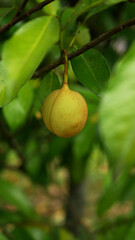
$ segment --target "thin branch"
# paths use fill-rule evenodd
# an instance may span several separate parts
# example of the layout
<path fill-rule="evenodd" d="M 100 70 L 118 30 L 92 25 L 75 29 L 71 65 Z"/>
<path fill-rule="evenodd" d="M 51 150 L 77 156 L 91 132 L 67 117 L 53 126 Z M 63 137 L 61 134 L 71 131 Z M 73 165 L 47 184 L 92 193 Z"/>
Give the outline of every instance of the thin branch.
<path fill-rule="evenodd" d="M 14 18 L 19 17 L 17 16 L 21 15 L 22 12 L 29 0 L 24 0 L 22 3 L 22 4 L 16 14 L 15 14 Z"/>
<path fill-rule="evenodd" d="M 9 131 L 4 123 L 4 121 L 3 123 L 0 119 L 0 126 L 1 132 L 4 138 L 12 149 L 16 150 L 15 151 L 18 155 L 20 159 L 22 164 L 20 165 L 18 169 L 23 170 L 24 166 L 24 164 L 26 161 L 26 159 L 24 157 L 20 147 L 16 141 L 16 139 L 14 137 Z"/>
<path fill-rule="evenodd" d="M 40 10 L 45 6 L 54 1 L 56 0 L 46 0 L 38 4 L 34 7 L 29 10 L 23 14 L 22 14 L 17 17 L 13 19 L 8 23 L 3 25 L 3 26 L 0 27 L 0 34 L 2 34 L 6 32 L 13 26 L 17 23 L 21 21 L 27 17 L 28 17 L 34 13 Z"/>
<path fill-rule="evenodd" d="M 69 61 L 70 60 L 80 55 L 86 51 L 94 47 L 100 43 L 101 43 L 106 40 L 111 38 L 114 35 L 134 25 L 135 25 L 135 18 L 133 18 L 128 21 L 124 23 L 119 25 L 107 32 L 101 35 L 92 41 L 75 51 L 70 53 L 68 56 Z M 33 77 L 38 77 L 47 72 L 57 67 L 62 64 L 64 64 L 64 62 L 63 58 L 59 58 L 59 59 L 52 63 L 36 71 Z"/>

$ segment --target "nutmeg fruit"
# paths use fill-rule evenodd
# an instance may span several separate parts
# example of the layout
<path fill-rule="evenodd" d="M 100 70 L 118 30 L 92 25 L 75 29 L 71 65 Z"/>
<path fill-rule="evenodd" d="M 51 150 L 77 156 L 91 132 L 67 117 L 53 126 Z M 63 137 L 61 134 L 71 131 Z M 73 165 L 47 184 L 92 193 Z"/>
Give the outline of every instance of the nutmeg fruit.
<path fill-rule="evenodd" d="M 42 110 L 43 120 L 46 126 L 51 132 L 60 137 L 64 137 L 65 138 L 74 136 L 82 130 L 86 122 L 88 113 L 87 105 L 85 100 L 83 96 L 79 93 L 75 91 L 69 89 L 68 84 L 67 78 L 68 66 L 67 64 L 68 62 L 66 51 L 65 52 L 65 67 L 64 82 L 62 88 L 54 91 L 49 94 L 45 100 L 43 104 Z"/>

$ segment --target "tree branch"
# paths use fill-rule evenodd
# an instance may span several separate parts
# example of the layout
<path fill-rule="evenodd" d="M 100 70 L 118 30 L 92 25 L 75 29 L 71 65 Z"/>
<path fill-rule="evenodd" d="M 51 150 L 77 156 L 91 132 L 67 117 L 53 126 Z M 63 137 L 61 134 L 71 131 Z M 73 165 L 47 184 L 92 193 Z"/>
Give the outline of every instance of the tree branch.
<path fill-rule="evenodd" d="M 24 164 L 26 161 L 26 159 L 24 157 L 20 147 L 16 141 L 14 137 L 8 130 L 6 127 L 6 126 L 0 119 L 0 126 L 1 132 L 4 138 L 12 149 L 16 150 L 15 151 L 18 155 L 21 161 L 21 164 L 18 169 L 23 170 L 24 170 Z"/>
<path fill-rule="evenodd" d="M 15 15 L 14 18 L 18 17 L 22 12 L 29 0 L 24 0 L 22 3 L 21 7 L 19 9 Z"/>
<path fill-rule="evenodd" d="M 45 6 L 54 1 L 56 0 L 46 0 L 38 4 L 34 7 L 32 8 L 28 11 L 23 14 L 22 14 L 17 17 L 12 19 L 9 23 L 5 24 L 4 25 L 0 27 L 0 34 L 2 34 L 6 32 L 13 26 L 17 23 L 21 21 L 27 17 L 40 10 Z"/>
<path fill-rule="evenodd" d="M 86 51 L 94 47 L 100 43 L 110 38 L 114 35 L 134 25 L 135 25 L 135 18 L 133 18 L 128 21 L 124 23 L 119 25 L 107 32 L 101 35 L 92 41 L 75 51 L 68 54 L 68 59 L 71 60 L 71 59 L 80 55 Z M 64 60 L 63 58 L 59 58 L 59 59 L 52 63 L 36 71 L 33 77 L 38 77 L 47 72 L 57 67 L 62 64 L 64 64 Z"/>

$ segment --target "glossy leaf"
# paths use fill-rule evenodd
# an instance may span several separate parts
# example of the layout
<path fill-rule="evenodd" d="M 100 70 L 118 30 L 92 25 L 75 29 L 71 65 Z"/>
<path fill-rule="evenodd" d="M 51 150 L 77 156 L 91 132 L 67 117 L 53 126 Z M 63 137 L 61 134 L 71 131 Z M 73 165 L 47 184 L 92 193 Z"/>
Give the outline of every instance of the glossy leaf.
<path fill-rule="evenodd" d="M 35 214 L 32 206 L 29 200 L 26 196 L 20 189 L 20 188 L 11 183 L 6 181 L 2 179 L 0 179 L 0 198 L 7 202 L 8 203 L 12 204 L 18 208 L 20 212 L 24 214 L 25 216 L 30 217 L 35 216 L 32 214 Z"/>
<path fill-rule="evenodd" d="M 3 113 L 6 120 L 9 126 L 13 131 L 17 129 L 22 126 L 25 122 L 27 118 L 27 115 L 32 105 L 33 98 L 34 96 L 33 89 L 30 83 L 28 82 L 20 91 L 17 98 L 12 101 L 11 103 L 4 107 L 3 108 Z"/>
<path fill-rule="evenodd" d="M 125 56 L 116 66 L 115 70 L 113 74 L 110 82 L 110 86 L 106 92 L 102 101 L 100 109 L 100 130 L 104 143 L 109 154 L 112 159 L 113 164 L 117 164 L 121 165 L 126 164 L 127 166 L 134 163 L 135 147 L 134 149 L 135 143 L 135 137 L 134 133 L 135 129 L 135 113 L 134 109 L 135 95 L 135 83 L 134 79 L 135 75 L 135 70 L 134 66 L 135 64 L 135 42 L 130 49 L 125 55 Z"/>
<path fill-rule="evenodd" d="M 93 15 L 110 7 L 115 4 L 125 1 L 127 0 L 107 0 L 109 1 L 103 0 L 82 0 L 76 5 L 74 15 L 73 13 L 72 18 L 76 18 L 85 13 L 88 12 L 88 16 L 87 17 L 93 16 Z"/>
<path fill-rule="evenodd" d="M 99 97 L 94 94 L 86 88 L 85 88 L 82 86 L 78 84 L 69 84 L 70 89 L 71 89 L 80 93 L 85 99 L 88 105 L 90 102 L 90 105 L 98 105 L 100 100 Z M 88 113 L 91 114 L 91 112 Z"/>
<path fill-rule="evenodd" d="M 56 19 L 52 17 L 40 17 L 29 22 L 23 25 L 13 36 L 13 37 L 6 42 L 3 47 L 2 54 L 2 61 L 0 67 L 0 106 L 6 105 L 8 103 L 16 97 L 17 93 L 22 86 L 30 79 L 38 66 L 42 60 L 46 53 L 53 45 L 58 39 L 58 23 Z"/>
<path fill-rule="evenodd" d="M 56 1 L 55 1 L 49 4 L 43 8 L 43 10 L 46 14 L 51 15 L 57 15 L 58 9 L 59 11 L 61 7 L 60 6 L 60 1 L 58 0 Z M 37 0 L 37 2 L 40 2 L 38 3 L 45 1 L 43 0 Z"/>
<path fill-rule="evenodd" d="M 41 83 L 39 91 L 39 94 L 41 102 L 43 103 L 46 97 L 53 91 L 60 88 L 60 83 L 58 77 L 53 70 L 52 72 L 48 73 L 44 78 Z"/>
<path fill-rule="evenodd" d="M 105 88 L 109 79 L 110 73 L 110 72 L 106 59 L 96 50 L 92 49 L 71 60 L 72 67 L 75 74 L 77 78 L 83 85 L 89 89 L 94 93 L 99 96 L 103 95 L 104 88 Z"/>

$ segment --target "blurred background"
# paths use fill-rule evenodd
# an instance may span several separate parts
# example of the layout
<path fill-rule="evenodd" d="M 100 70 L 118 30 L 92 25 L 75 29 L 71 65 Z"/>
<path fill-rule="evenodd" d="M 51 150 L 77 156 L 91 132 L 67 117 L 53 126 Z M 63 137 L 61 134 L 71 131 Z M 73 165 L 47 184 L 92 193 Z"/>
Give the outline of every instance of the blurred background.
<path fill-rule="evenodd" d="M 0 235 L 0 240 L 4 240 L 8 239 L 15 240 L 73 240 L 78 239 L 85 240 L 89 239 L 94 240 L 110 240 L 117 239 L 134 240 L 135 236 L 135 175 L 134 166 L 133 166 L 127 179 L 122 178 L 116 188 L 112 185 L 112 175 L 115 182 L 119 172 L 119 165 L 114 167 L 107 154 L 99 129 L 99 110 L 101 98 L 95 95 L 82 85 L 76 77 L 69 61 L 69 86 L 83 95 L 87 102 L 89 113 L 88 119 L 84 129 L 77 135 L 69 139 L 60 138 L 51 134 L 44 124 L 42 118 L 42 105 L 44 98 L 47 94 L 48 84 L 52 76 L 57 79 L 60 85 L 63 79 L 63 71 L 64 67 L 61 65 L 51 72 L 41 78 L 34 78 L 22 88 L 19 94 L 21 100 L 15 100 L 10 104 L 0 109 Z M 65 48 L 69 52 L 73 50 L 74 45 L 80 47 L 107 31 L 121 23 L 135 16 L 135 4 L 127 1 L 107 7 L 101 7 L 98 12 L 96 7 L 92 10 L 96 13 L 91 15 L 91 8 L 84 10 L 83 5 L 88 5 L 88 1 L 70 1 L 64 0 L 62 1 L 56 1 L 52 8 L 48 6 L 22 21 L 18 23 L 7 32 L 0 36 L 0 52 L 5 41 L 12 36 L 12 34 L 26 22 L 37 17 L 44 15 L 52 14 L 60 16 L 62 29 L 61 34 L 61 49 Z M 133 41 L 135 36 L 134 28 L 130 28 L 105 41 L 95 48 L 105 57 L 111 72 L 112 72 L 116 63 L 128 49 Z M 0 26 L 10 21 L 23 1 L 16 1 L 0 0 Z M 40 65 L 39 68 L 52 62 L 60 57 L 60 45 L 56 44 L 48 53 Z M 39 1 L 29 0 L 25 8 L 25 11 L 36 5 Z M 72 18 L 73 13 L 77 15 Z M 30 97 L 22 98 L 26 95 Z M 109 192 L 105 191 L 109 188 Z"/>

